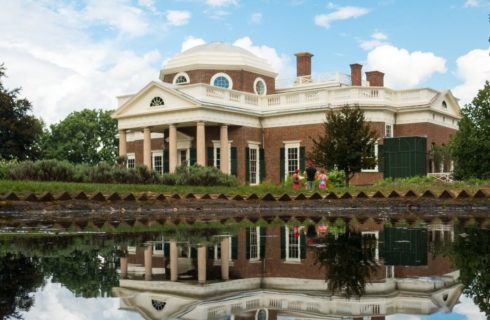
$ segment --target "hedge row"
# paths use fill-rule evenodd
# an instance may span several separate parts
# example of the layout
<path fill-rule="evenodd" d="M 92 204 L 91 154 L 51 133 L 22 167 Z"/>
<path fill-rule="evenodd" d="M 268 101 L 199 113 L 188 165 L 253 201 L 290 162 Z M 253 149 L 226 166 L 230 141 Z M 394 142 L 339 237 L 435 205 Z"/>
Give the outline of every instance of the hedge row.
<path fill-rule="evenodd" d="M 236 186 L 239 184 L 236 177 L 223 174 L 219 169 L 212 167 L 203 167 L 195 165 L 187 167 L 185 166 L 177 168 L 176 172 L 172 174 L 168 173 L 161 175 L 153 171 L 148 170 L 147 166 L 140 166 L 130 169 L 123 167 L 110 165 L 106 163 L 101 163 L 95 166 L 91 166 L 86 164 L 73 164 L 67 161 L 49 160 L 41 160 L 35 162 L 31 161 L 15 162 L 0 161 L 0 179 L 21 180 L 46 181 L 80 182 L 87 183 L 114 183 L 147 184 L 182 185 L 203 186 Z"/>

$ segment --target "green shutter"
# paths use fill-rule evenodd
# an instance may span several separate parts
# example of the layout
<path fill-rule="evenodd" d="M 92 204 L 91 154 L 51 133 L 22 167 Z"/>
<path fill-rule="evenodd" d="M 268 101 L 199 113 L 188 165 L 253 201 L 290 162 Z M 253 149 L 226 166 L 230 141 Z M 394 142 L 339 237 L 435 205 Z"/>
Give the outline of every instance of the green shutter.
<path fill-rule="evenodd" d="M 163 248 L 164 250 L 163 249 L 164 253 L 164 257 L 168 257 L 170 256 L 169 252 L 170 254 L 170 243 L 168 242 L 164 242 Z"/>
<path fill-rule="evenodd" d="M 266 227 L 261 227 L 259 228 L 260 232 L 260 258 L 263 259 L 265 258 L 266 242 Z"/>
<path fill-rule="evenodd" d="M 214 259 L 214 247 L 215 249 L 214 245 L 210 244 L 212 245 L 210 245 L 206 248 L 208 249 L 207 256 L 210 259 Z"/>
<path fill-rule="evenodd" d="M 208 167 L 210 167 L 214 166 L 214 148 L 212 147 L 208 147 L 207 150 L 207 163 Z"/>
<path fill-rule="evenodd" d="M 266 174 L 265 171 L 265 157 L 264 150 L 265 149 L 261 148 L 259 150 L 259 158 L 260 166 L 259 170 L 260 183 L 264 181 L 265 179 Z"/>
<path fill-rule="evenodd" d="M 191 258 L 193 259 L 197 258 L 197 248 L 193 247 L 191 247 L 190 254 Z"/>
<path fill-rule="evenodd" d="M 167 150 L 163 150 L 163 171 L 164 173 L 168 173 L 169 171 L 169 151 Z"/>
<path fill-rule="evenodd" d="M 230 169 L 231 175 L 237 175 L 237 149 L 236 147 L 232 147 L 230 148 L 231 162 L 231 167 Z"/>
<path fill-rule="evenodd" d="M 248 183 L 250 180 L 250 169 L 249 156 L 250 150 L 247 146 L 245 149 L 245 181 Z"/>
<path fill-rule="evenodd" d="M 190 165 L 192 165 L 196 164 L 196 150 L 195 148 L 191 148 L 190 151 L 190 162 L 189 160 Z"/>
<path fill-rule="evenodd" d="M 384 145 L 378 145 L 378 172 L 384 172 L 384 155 L 383 151 L 384 149 Z"/>
<path fill-rule="evenodd" d="M 299 169 L 300 173 L 304 172 L 305 170 L 305 147 L 300 147 L 299 162 Z"/>
<path fill-rule="evenodd" d="M 281 259 L 285 259 L 286 257 L 286 242 L 285 244 L 286 238 L 286 228 L 285 226 L 281 226 L 280 229 L 280 233 L 281 255 Z"/>
<path fill-rule="evenodd" d="M 280 180 L 281 182 L 284 181 L 285 175 L 285 148 L 280 148 Z"/>
<path fill-rule="evenodd" d="M 247 227 L 246 230 L 246 258 L 247 260 L 250 259 L 250 227 Z"/>
<path fill-rule="evenodd" d="M 232 254 L 231 259 L 233 260 L 237 260 L 238 258 L 238 239 L 237 235 L 233 235 L 231 238 L 231 250 L 232 248 L 231 256 Z"/>
<path fill-rule="evenodd" d="M 300 258 L 302 259 L 306 259 L 306 238 L 304 233 L 301 229 L 300 234 Z"/>

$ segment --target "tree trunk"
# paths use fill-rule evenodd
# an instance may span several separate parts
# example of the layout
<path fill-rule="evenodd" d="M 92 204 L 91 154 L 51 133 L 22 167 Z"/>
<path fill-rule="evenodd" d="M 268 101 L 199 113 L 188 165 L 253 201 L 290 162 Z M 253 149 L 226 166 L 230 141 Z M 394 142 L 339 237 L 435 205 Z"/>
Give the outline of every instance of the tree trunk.
<path fill-rule="evenodd" d="M 349 173 L 347 170 L 344 170 L 345 177 L 345 181 L 346 187 L 349 187 L 350 174 Z"/>

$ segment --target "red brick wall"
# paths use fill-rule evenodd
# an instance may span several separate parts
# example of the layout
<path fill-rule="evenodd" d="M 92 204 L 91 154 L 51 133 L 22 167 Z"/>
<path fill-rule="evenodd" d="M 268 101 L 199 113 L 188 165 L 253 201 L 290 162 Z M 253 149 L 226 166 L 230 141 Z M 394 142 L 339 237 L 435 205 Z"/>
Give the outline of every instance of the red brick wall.
<path fill-rule="evenodd" d="M 457 130 L 453 129 L 430 123 L 425 122 L 425 123 L 399 124 L 395 125 L 394 131 L 395 137 L 406 136 L 427 136 L 427 148 L 429 149 L 433 142 L 439 145 L 444 143 L 445 144 L 449 143 L 450 138 Z"/>
<path fill-rule="evenodd" d="M 292 140 L 301 140 L 300 145 L 305 147 L 306 155 L 313 150 L 314 145 L 312 139 L 313 138 L 317 139 L 321 135 L 324 133 L 324 124 L 313 124 L 311 125 L 306 125 L 270 128 L 265 128 L 264 130 L 266 170 L 266 179 L 271 181 L 274 183 L 280 183 L 280 148 L 284 147 L 283 141 Z M 355 183 L 364 184 L 371 183 L 380 177 L 379 172 L 377 175 L 369 173 L 366 178 L 363 177 L 364 173 L 360 173 L 353 181 L 354 185 Z M 380 138 L 384 136 L 384 122 L 371 122 L 370 125 L 378 134 Z"/>
<path fill-rule="evenodd" d="M 201 83 L 210 84 L 211 78 L 217 73 L 226 73 L 233 80 L 233 90 L 243 91 L 251 93 L 255 93 L 253 86 L 256 78 L 261 77 L 265 81 L 267 88 L 267 94 L 271 94 L 275 93 L 275 79 L 271 77 L 243 70 L 223 70 L 217 69 L 213 70 L 200 69 L 194 70 L 186 71 L 190 79 L 190 83 Z M 165 75 L 163 81 L 168 83 L 172 83 L 176 73 Z"/>

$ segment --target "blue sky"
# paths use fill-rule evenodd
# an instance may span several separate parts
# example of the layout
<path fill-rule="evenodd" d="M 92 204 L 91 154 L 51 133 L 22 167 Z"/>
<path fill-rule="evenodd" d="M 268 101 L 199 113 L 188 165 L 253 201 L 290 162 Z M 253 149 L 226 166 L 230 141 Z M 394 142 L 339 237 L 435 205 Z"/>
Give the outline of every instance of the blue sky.
<path fill-rule="evenodd" d="M 11 88 L 23 86 L 23 93 L 34 103 L 34 113 L 49 123 L 59 121 L 72 111 L 87 107 L 114 108 L 116 104 L 115 96 L 135 92 L 148 82 L 157 79 L 159 69 L 168 58 L 193 45 L 214 41 L 224 41 L 237 44 L 268 60 L 279 73 L 280 78 L 293 78 L 295 74 L 295 53 L 301 51 L 313 52 L 313 72 L 319 74 L 336 71 L 349 73 L 349 63 L 362 63 L 365 71 L 377 69 L 386 73 L 385 84 L 393 88 L 431 87 L 438 89 L 451 89 L 463 104 L 469 102 L 486 79 L 490 79 L 489 34 L 490 0 L 414 0 L 332 1 L 310 0 L 109 0 L 53 1 L 3 0 L 0 12 L 0 62 L 6 63 L 8 78 L 5 83 Z"/>

